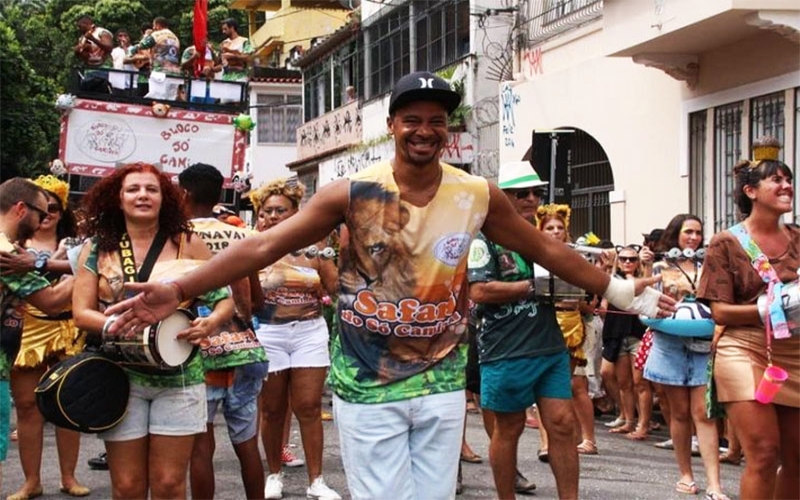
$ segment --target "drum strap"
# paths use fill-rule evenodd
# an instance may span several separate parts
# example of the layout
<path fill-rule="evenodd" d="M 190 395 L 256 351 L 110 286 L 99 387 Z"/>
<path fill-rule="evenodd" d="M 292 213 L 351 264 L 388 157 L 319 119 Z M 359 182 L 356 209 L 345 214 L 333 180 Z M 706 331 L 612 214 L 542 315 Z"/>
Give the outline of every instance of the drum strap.
<path fill-rule="evenodd" d="M 167 234 L 163 229 L 159 229 L 151 244 L 144 261 L 137 274 L 133 251 L 133 247 L 128 234 L 124 233 L 121 238 L 119 244 L 119 248 L 122 265 L 122 270 L 125 282 L 147 282 L 154 266 L 167 240 Z"/>

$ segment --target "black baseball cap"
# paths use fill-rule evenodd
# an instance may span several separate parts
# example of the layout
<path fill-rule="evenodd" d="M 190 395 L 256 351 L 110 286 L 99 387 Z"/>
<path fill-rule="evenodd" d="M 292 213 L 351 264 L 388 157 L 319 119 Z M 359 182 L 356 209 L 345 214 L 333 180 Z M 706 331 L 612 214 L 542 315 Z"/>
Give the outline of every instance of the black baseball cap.
<path fill-rule="evenodd" d="M 459 105 L 461 101 L 461 96 L 451 88 L 448 82 L 432 73 L 423 71 L 409 74 L 404 76 L 397 81 L 392 92 L 389 108 L 389 114 L 392 115 L 398 109 L 409 103 L 417 101 L 434 101 L 443 104 L 450 115 Z"/>

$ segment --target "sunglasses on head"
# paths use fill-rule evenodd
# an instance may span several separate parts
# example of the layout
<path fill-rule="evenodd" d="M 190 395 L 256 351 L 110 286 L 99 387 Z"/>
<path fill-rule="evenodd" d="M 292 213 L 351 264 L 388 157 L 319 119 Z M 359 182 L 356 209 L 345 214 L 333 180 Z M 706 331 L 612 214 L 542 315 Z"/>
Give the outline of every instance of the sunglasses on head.
<path fill-rule="evenodd" d="M 532 193 L 534 197 L 542 198 L 546 196 L 546 190 L 533 188 L 524 188 L 520 189 L 509 190 L 515 198 L 520 200 L 528 198 Z"/>

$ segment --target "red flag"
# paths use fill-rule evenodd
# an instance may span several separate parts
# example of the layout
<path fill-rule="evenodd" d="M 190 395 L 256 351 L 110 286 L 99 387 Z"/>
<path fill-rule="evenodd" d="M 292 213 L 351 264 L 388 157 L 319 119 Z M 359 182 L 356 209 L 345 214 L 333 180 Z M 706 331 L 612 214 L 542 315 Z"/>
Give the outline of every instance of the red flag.
<path fill-rule="evenodd" d="M 207 24 L 208 20 L 208 0 L 195 0 L 194 10 L 193 35 L 196 58 L 194 63 L 195 77 L 201 77 L 205 61 L 206 48 L 208 32 Z"/>

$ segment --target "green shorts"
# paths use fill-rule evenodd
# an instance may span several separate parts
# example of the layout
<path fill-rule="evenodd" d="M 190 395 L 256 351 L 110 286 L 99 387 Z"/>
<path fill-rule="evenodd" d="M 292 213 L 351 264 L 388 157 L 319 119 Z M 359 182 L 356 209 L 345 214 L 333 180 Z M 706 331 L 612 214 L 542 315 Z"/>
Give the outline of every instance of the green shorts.
<path fill-rule="evenodd" d="M 507 413 L 520 412 L 531 406 L 539 398 L 572 399 L 570 364 L 567 350 L 559 353 L 532 357 L 525 357 L 480 364 L 481 384 L 481 406 L 492 411 Z"/>
<path fill-rule="evenodd" d="M 8 380 L 0 380 L 0 462 L 5 461 L 7 457 L 8 445 L 8 440 L 10 429 L 10 414 L 11 410 L 10 387 Z"/>

